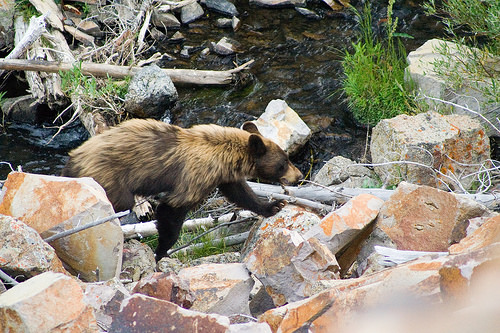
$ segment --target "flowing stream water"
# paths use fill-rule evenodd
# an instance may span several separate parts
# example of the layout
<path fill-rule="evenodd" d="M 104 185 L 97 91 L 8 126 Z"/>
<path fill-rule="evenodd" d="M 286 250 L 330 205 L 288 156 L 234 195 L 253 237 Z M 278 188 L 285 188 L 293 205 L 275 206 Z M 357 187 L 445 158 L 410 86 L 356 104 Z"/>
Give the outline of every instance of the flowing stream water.
<path fill-rule="evenodd" d="M 250 70 L 250 79 L 237 85 L 213 88 L 201 87 L 178 87 L 179 103 L 172 111 L 171 118 L 174 124 L 185 126 L 201 123 L 216 123 L 222 125 L 237 126 L 244 121 L 260 116 L 271 99 L 284 99 L 316 133 L 303 150 L 291 159 L 305 172 L 312 168 L 316 170 L 324 161 L 338 154 L 357 160 L 363 156 L 367 132 L 366 128 L 357 126 L 350 115 L 340 90 L 343 76 L 340 60 L 342 55 L 354 39 L 357 23 L 354 15 L 348 12 L 334 13 L 323 3 L 319 1 L 308 6 L 322 17 L 318 20 L 308 19 L 292 8 L 262 8 L 247 4 L 248 0 L 236 0 L 235 4 L 239 11 L 242 25 L 238 31 L 216 28 L 214 22 L 219 15 L 209 12 L 206 17 L 180 29 L 186 40 L 181 44 L 160 43 L 153 51 L 167 52 L 177 59 L 159 64 L 166 67 L 209 69 L 228 69 L 252 59 L 255 61 Z M 0 162 L 9 162 L 15 169 L 19 164 L 24 171 L 47 174 L 58 174 L 65 162 L 68 151 L 86 139 L 85 131 L 78 125 L 63 131 L 51 141 L 55 129 L 47 127 L 48 121 L 35 125 L 7 124 L 4 133 L 0 133 Z M 411 1 L 401 1 L 394 7 L 394 15 L 399 17 L 399 30 L 415 37 L 404 41 L 408 51 L 414 50 L 428 39 L 442 35 L 442 29 L 436 19 L 425 16 L 419 6 Z M 211 41 L 215 42 L 225 36 L 237 41 L 241 50 L 237 55 L 224 57 L 213 54 L 202 56 L 200 51 Z M 374 30 L 384 29 L 385 13 L 385 1 L 372 2 Z M 194 46 L 194 52 L 188 60 L 180 57 L 179 52 L 183 45 Z M 0 164 L 0 180 L 5 178 L 11 168 L 5 164 Z M 7 87 L 2 87 L 11 96 L 26 94 L 21 88 L 10 92 Z M 175 31 L 168 31 L 169 38 Z"/>

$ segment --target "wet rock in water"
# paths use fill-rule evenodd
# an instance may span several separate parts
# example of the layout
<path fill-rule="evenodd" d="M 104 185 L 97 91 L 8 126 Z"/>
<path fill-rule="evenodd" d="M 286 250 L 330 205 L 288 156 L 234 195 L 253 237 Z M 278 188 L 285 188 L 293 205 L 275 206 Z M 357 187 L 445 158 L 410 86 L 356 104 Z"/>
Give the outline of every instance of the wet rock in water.
<path fill-rule="evenodd" d="M 304 299 L 309 295 L 309 290 L 316 281 L 338 279 L 340 269 L 334 255 L 314 237 L 306 241 L 298 232 L 285 229 L 274 229 L 258 240 L 254 248 L 244 259 L 246 266 L 264 285 L 268 294 L 272 297 L 274 304 L 278 306 L 291 302 Z"/>
<path fill-rule="evenodd" d="M 136 285 L 132 291 L 134 293 L 139 293 L 174 303 L 184 308 L 189 309 L 193 304 L 196 298 L 194 292 L 190 290 L 188 282 L 180 278 L 175 273 L 171 273 L 155 272 L 157 273 L 152 273 L 140 280 Z"/>
<path fill-rule="evenodd" d="M 317 172 L 312 181 L 324 186 L 339 185 L 344 187 L 357 188 L 367 187 L 362 185 L 370 184 L 375 185 L 375 176 L 374 172 L 366 167 L 358 165 L 356 162 L 342 156 L 336 156 L 325 163 L 325 165 Z"/>
<path fill-rule="evenodd" d="M 17 285 L 0 295 L 0 331 L 7 332 L 99 332 L 92 308 L 83 302 L 83 292 L 76 280 L 61 273 L 45 272 Z"/>
<path fill-rule="evenodd" d="M 231 25 L 233 29 L 233 31 L 238 31 L 241 26 L 241 21 L 238 17 L 234 16 L 232 18 L 232 23 Z"/>
<path fill-rule="evenodd" d="M 155 27 L 152 27 L 149 32 L 150 32 L 151 37 L 156 41 L 158 42 L 162 42 L 166 40 L 167 37 L 166 34 Z"/>
<path fill-rule="evenodd" d="M 193 267 L 189 267 L 182 269 L 179 273 L 179 278 L 189 282 L 189 289 L 195 293 L 195 300 L 191 309 L 208 313 L 215 313 L 225 315 L 241 314 L 250 315 L 249 305 L 248 304 L 250 292 L 253 286 L 253 280 L 246 269 L 244 264 L 238 263 L 233 263 L 229 264 L 205 264 Z"/>
<path fill-rule="evenodd" d="M 47 271 L 52 271 L 70 275 L 63 267 L 53 248 L 43 240 L 37 232 L 19 220 L 12 217 L 0 214 L 0 269 L 12 277 L 20 276 L 24 280 Z"/>
<path fill-rule="evenodd" d="M 207 314 L 200 312 L 185 309 L 173 303 L 140 294 L 136 294 L 124 300 L 120 311 L 115 317 L 109 331 L 119 333 L 131 333 L 172 331 L 185 332 L 219 332 L 223 333 L 227 332 L 230 322 L 227 317 L 214 314 Z"/>
<path fill-rule="evenodd" d="M 306 5 L 306 0 L 250 0 L 249 3 L 252 4 L 265 7 L 280 7 L 297 6 L 302 7 Z"/>
<path fill-rule="evenodd" d="M 27 95 L 23 96 L 9 98 L 5 98 L 1 106 L 0 105 L 5 121 L 10 121 L 18 123 L 23 123 L 36 124 L 38 120 L 39 116 L 39 105 L 36 100 L 32 95 Z"/>
<path fill-rule="evenodd" d="M 176 31 L 172 36 L 169 41 L 177 43 L 177 42 L 181 42 L 185 40 L 186 39 L 184 35 L 179 31 Z"/>
<path fill-rule="evenodd" d="M 120 279 L 128 279 L 132 281 L 139 281 L 143 277 L 155 271 L 156 262 L 154 254 L 151 248 L 146 244 L 142 243 L 137 240 L 130 240 L 123 245 L 123 254 L 122 269 L 120 275 Z"/>
<path fill-rule="evenodd" d="M 162 29 L 179 29 L 181 25 L 180 21 L 173 14 L 169 12 L 165 12 L 157 9 L 154 9 L 152 17 L 152 22 L 155 27 Z"/>
<path fill-rule="evenodd" d="M 113 317 L 120 311 L 121 303 L 124 299 L 130 296 L 130 292 L 116 279 L 112 279 L 105 282 L 87 283 L 83 285 L 84 295 L 83 302 L 94 309 L 96 319 L 101 328 L 109 329 L 113 320 Z"/>
<path fill-rule="evenodd" d="M 263 136 L 277 143 L 280 147 L 291 155 L 295 153 L 308 141 L 312 134 L 311 130 L 294 110 L 290 108 L 284 100 L 277 99 L 271 101 L 267 106 L 264 113 L 254 122 Z"/>
<path fill-rule="evenodd" d="M 124 107 L 129 112 L 137 116 L 142 117 L 159 119 L 169 112 L 170 108 L 174 105 L 178 98 L 178 93 L 170 77 L 156 65 L 150 65 L 139 70 L 133 77 L 129 85 L 128 91 L 125 97 Z"/>
<path fill-rule="evenodd" d="M 205 4 L 209 9 L 230 17 L 239 15 L 238 11 L 233 3 L 230 2 L 226 0 L 205 0 Z"/>
<path fill-rule="evenodd" d="M 299 206 L 288 204 L 281 211 L 274 215 L 256 222 L 252 227 L 249 236 L 245 242 L 241 251 L 243 259 L 251 251 L 252 251 L 256 243 L 261 237 L 265 237 L 267 233 L 271 232 L 276 229 L 283 228 L 296 231 L 300 234 L 302 234 L 306 232 L 315 225 L 320 224 L 321 217 L 317 214 Z"/>
<path fill-rule="evenodd" d="M 195 48 L 192 46 L 184 45 L 180 53 L 181 58 L 187 59 L 191 57 L 192 52 L 194 52 Z"/>
<path fill-rule="evenodd" d="M 204 15 L 204 11 L 200 4 L 199 5 L 196 1 L 182 7 L 181 10 L 181 21 L 183 24 L 187 24 L 192 22 L 196 20 Z"/>
<path fill-rule="evenodd" d="M 309 19 L 318 20 L 322 19 L 321 18 L 316 12 L 306 8 L 302 7 L 294 7 L 296 8 L 294 9 L 302 15 Z"/>
<path fill-rule="evenodd" d="M 375 171 L 386 185 L 395 185 L 403 180 L 417 184 L 443 188 L 445 184 L 455 190 L 470 189 L 477 180 L 479 176 L 471 177 L 467 176 L 480 170 L 483 164 L 487 165 L 490 158 L 490 148 L 489 139 L 480 123 L 466 115 L 442 115 L 435 112 L 427 112 L 414 116 L 400 115 L 391 119 L 383 119 L 373 128 L 370 149 L 373 163 L 402 162 L 383 166 L 375 166 Z M 435 169 L 444 175 L 436 174 Z M 412 163 L 403 163 L 408 160 Z"/>
<path fill-rule="evenodd" d="M 213 48 L 216 53 L 220 55 L 230 55 L 235 53 L 239 51 L 240 47 L 240 44 L 234 40 L 231 39 L 226 37 L 222 37 L 217 43 L 213 45 Z"/>
<path fill-rule="evenodd" d="M 465 65 L 472 61 L 465 56 L 475 52 L 475 59 L 481 58 L 482 65 L 486 72 L 498 72 L 499 68 L 500 58 L 484 53 L 477 49 L 471 49 L 466 46 L 438 39 L 430 39 L 416 50 L 409 53 L 407 58 L 409 65 L 406 72 L 420 91 L 426 96 L 443 100 L 467 107 L 480 114 L 476 115 L 459 107 L 445 105 L 441 102 L 425 98 L 426 102 L 441 109 L 446 109 L 458 114 L 465 114 L 474 118 L 485 127 L 487 136 L 500 135 L 497 131 L 479 116 L 482 115 L 492 123 L 497 124 L 498 111 L 499 103 L 491 103 L 484 91 L 492 89 L 491 80 L 486 77 L 482 80 L 469 74 L 470 70 Z M 460 87 L 451 87 L 441 76 L 437 74 L 435 64 L 443 61 L 450 64 L 448 71 L 459 73 L 464 78 Z M 444 53 L 442 49 L 446 49 L 449 54 Z"/>
<path fill-rule="evenodd" d="M 57 233 L 113 215 L 114 211 L 101 186 L 91 178 L 70 178 L 14 172 L 9 174 L 0 195 L 0 213 L 18 218 L 41 234 L 45 238 Z M 123 240 L 123 234 L 118 220 L 115 219 L 105 223 L 56 240 L 50 243 L 55 250 L 59 258 L 84 280 L 94 281 L 99 277 L 102 281 L 118 276 L 121 267 Z"/>
<path fill-rule="evenodd" d="M 215 22 L 215 25 L 220 28 L 227 28 L 232 27 L 232 19 L 228 18 L 217 18 Z"/>

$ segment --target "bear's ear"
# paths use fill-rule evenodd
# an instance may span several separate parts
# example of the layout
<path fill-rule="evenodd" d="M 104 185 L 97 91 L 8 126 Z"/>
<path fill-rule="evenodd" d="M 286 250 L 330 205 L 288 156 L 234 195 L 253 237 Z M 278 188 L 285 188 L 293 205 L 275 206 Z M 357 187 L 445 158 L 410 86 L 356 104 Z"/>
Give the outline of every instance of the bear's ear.
<path fill-rule="evenodd" d="M 244 123 L 243 124 L 241 128 L 246 131 L 250 133 L 257 134 L 261 135 L 261 134 L 258 129 L 254 122 L 250 122 L 252 121 L 248 121 Z"/>
<path fill-rule="evenodd" d="M 267 149 L 260 135 L 252 134 L 249 138 L 249 151 L 251 156 L 259 157 L 264 155 L 266 153 Z"/>

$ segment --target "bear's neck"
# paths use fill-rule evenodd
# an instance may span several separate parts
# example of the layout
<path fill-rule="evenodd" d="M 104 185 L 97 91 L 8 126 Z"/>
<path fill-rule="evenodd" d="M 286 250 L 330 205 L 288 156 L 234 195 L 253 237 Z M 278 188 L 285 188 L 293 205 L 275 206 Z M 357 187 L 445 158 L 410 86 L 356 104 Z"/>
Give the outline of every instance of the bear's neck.
<path fill-rule="evenodd" d="M 192 128 L 192 133 L 193 140 L 197 141 L 196 146 L 204 147 L 201 153 L 207 163 L 207 167 L 211 167 L 215 171 L 217 170 L 221 177 L 225 179 L 230 179 L 239 180 L 243 177 L 255 176 L 255 163 L 253 158 L 249 155 L 248 144 L 250 133 L 236 128 L 213 125 L 199 125 Z"/>

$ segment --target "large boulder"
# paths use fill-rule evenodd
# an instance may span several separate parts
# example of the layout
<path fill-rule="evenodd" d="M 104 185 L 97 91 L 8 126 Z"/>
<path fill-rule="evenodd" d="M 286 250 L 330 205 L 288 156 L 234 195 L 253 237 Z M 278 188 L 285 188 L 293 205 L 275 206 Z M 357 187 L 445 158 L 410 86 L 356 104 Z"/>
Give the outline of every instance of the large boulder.
<path fill-rule="evenodd" d="M 470 219 L 481 216 L 490 214 L 489 210 L 484 206 L 466 197 L 426 186 L 420 186 L 404 182 L 403 181 L 381 208 L 375 223 L 375 228 L 368 239 L 364 242 L 358 259 L 358 270 L 360 274 L 369 269 L 373 271 L 371 264 L 377 261 L 370 258 L 378 256 L 373 250 L 375 245 L 389 246 L 402 250 L 443 252 L 447 251 L 450 245 L 458 242 L 466 236 L 466 231 Z"/>
<path fill-rule="evenodd" d="M 490 146 L 489 139 L 480 123 L 466 115 L 442 115 L 435 112 L 428 112 L 414 116 L 400 115 L 391 119 L 385 119 L 379 122 L 373 129 L 370 149 L 373 163 L 386 165 L 375 165 L 375 171 L 386 185 L 395 185 L 404 180 L 412 183 L 437 187 L 447 186 L 455 190 L 470 189 L 478 180 L 479 174 L 474 175 L 490 158 Z"/>
<path fill-rule="evenodd" d="M 84 303 L 82 290 L 76 280 L 61 273 L 45 272 L 17 285 L 0 295 L 0 332 L 99 332 L 92 308 Z"/>
<path fill-rule="evenodd" d="M 11 172 L 8 177 L 0 194 L 0 213 L 14 217 L 22 221 L 34 229 L 45 238 L 57 233 L 107 217 L 114 214 L 113 208 L 101 186 L 91 178 L 70 178 L 40 175 L 18 172 Z M 123 234 L 118 220 L 115 219 L 105 223 L 56 240 L 50 243 L 54 248 L 59 257 L 66 265 L 83 279 L 89 281 L 94 281 L 99 277 L 102 281 L 118 276 L 121 268 L 123 245 Z"/>
<path fill-rule="evenodd" d="M 481 65 L 486 70 L 494 73 L 500 71 L 500 58 L 485 54 L 480 50 L 451 42 L 434 39 L 428 41 L 414 51 L 410 52 L 407 58 L 409 65 L 407 69 L 407 74 L 425 96 L 450 102 L 460 106 L 467 107 L 478 114 L 474 114 L 460 107 L 447 104 L 426 98 L 426 102 L 432 105 L 436 105 L 442 109 L 451 109 L 454 113 L 467 114 L 482 123 L 488 136 L 500 136 L 499 132 L 481 118 L 482 115 L 493 124 L 497 124 L 499 102 L 491 103 L 489 96 L 485 95 L 484 91 L 493 88 L 490 78 L 481 78 L 473 77 L 466 65 L 472 61 L 466 57 L 475 52 L 477 58 L 481 58 Z M 436 69 L 437 64 L 449 64 L 444 68 L 447 73 L 452 72 L 460 76 L 462 83 L 460 87 L 454 86 L 444 80 L 443 75 L 439 75 Z"/>

